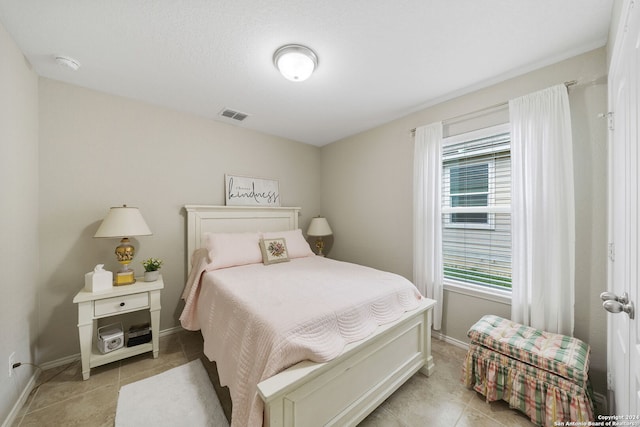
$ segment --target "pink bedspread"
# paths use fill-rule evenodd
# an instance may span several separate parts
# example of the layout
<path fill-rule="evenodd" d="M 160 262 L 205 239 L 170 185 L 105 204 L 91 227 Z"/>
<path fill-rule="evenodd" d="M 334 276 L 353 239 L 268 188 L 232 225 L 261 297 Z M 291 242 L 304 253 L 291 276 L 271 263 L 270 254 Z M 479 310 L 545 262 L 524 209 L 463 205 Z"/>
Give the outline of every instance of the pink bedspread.
<path fill-rule="evenodd" d="M 233 407 L 231 426 L 261 426 L 263 421 L 263 404 L 257 392 L 258 383 L 303 360 L 326 362 L 339 355 L 347 344 L 367 337 L 380 325 L 396 320 L 405 312 L 415 309 L 422 297 L 413 284 L 401 276 L 362 266 L 315 256 L 293 259 L 289 262 L 270 265 L 254 264 L 206 272 L 207 262 L 196 259 L 190 281 L 185 288 L 185 308 L 180 318 L 184 328 L 192 330 L 201 329 L 205 339 L 204 352 L 209 359 L 216 361 L 221 383 L 229 386 Z"/>

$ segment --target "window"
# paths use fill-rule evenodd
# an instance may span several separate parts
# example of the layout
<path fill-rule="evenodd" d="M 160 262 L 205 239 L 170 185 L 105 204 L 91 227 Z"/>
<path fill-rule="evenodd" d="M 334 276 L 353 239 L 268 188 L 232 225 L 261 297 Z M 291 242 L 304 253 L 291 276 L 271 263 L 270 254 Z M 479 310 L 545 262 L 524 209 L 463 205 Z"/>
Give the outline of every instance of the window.
<path fill-rule="evenodd" d="M 508 124 L 443 139 L 442 211 L 443 229 L 443 266 L 445 281 L 477 286 L 510 290 L 511 286 L 511 179 L 510 136 Z"/>
<path fill-rule="evenodd" d="M 467 163 L 456 160 L 443 164 L 446 177 L 443 181 L 449 186 L 443 190 L 448 196 L 445 202 L 446 206 L 452 208 L 475 207 L 487 207 L 489 202 L 490 190 L 493 186 L 491 181 L 494 176 L 494 163 L 492 159 L 475 163 Z M 451 212 L 445 227 L 452 227 L 490 228 L 492 223 L 493 215 L 487 212 L 466 212 L 461 211 Z"/>

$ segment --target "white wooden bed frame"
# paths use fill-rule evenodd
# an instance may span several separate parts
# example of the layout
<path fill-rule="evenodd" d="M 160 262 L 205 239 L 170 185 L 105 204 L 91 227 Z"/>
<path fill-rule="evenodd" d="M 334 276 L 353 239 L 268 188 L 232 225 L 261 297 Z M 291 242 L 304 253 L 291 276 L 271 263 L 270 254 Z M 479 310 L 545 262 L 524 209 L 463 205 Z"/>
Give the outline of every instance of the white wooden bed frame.
<path fill-rule="evenodd" d="M 419 371 L 428 376 L 433 372 L 434 366 L 431 351 L 431 313 L 436 301 L 425 298 L 419 308 L 403 315 L 399 320 L 379 327 L 373 335 L 365 339 L 348 345 L 340 356 L 326 363 L 302 362 L 258 384 L 258 391 L 264 402 L 266 427 L 314 426 L 319 425 L 352 426 L 360 422 L 408 379 Z M 299 207 L 259 207 L 187 205 L 187 267 L 193 251 L 203 246 L 203 232 L 279 231 L 298 228 Z"/>

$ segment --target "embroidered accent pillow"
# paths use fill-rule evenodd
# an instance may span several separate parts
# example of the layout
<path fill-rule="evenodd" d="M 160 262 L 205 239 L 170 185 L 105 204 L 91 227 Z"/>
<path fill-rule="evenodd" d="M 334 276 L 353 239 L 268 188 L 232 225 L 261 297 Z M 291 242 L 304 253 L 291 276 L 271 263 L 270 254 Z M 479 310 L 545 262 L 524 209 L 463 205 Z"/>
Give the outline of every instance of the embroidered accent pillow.
<path fill-rule="evenodd" d="M 262 233 L 262 238 L 267 239 L 278 238 L 282 238 L 286 239 L 288 256 L 291 259 L 303 257 L 315 256 L 315 253 L 311 249 L 308 243 L 303 236 L 301 229 L 296 229 L 294 230 L 290 230 L 275 232 L 266 232 Z"/>
<path fill-rule="evenodd" d="M 260 239 L 260 247 L 262 254 L 262 259 L 264 264 L 266 265 L 283 262 L 288 262 L 289 260 L 286 244 L 285 238 L 274 238 L 270 239 Z"/>

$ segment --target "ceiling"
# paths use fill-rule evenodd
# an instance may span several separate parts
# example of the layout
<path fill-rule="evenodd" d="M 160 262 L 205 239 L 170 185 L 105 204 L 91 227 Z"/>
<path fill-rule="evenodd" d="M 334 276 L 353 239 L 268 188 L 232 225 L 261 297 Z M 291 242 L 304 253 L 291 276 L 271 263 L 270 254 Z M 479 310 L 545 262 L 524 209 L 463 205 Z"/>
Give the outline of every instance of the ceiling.
<path fill-rule="evenodd" d="M 613 0 L 232 0 L 0 0 L 0 20 L 40 76 L 142 101 L 314 145 L 320 146 L 368 129 L 442 101 L 604 45 L 607 37 Z M 277 47 L 291 43 L 305 44 L 317 53 L 320 65 L 306 82 L 289 82 L 273 67 L 272 56 Z M 77 72 L 55 63 L 54 55 L 69 55 L 82 65 Z M 241 122 L 219 116 L 224 107 L 250 114 Z"/>

